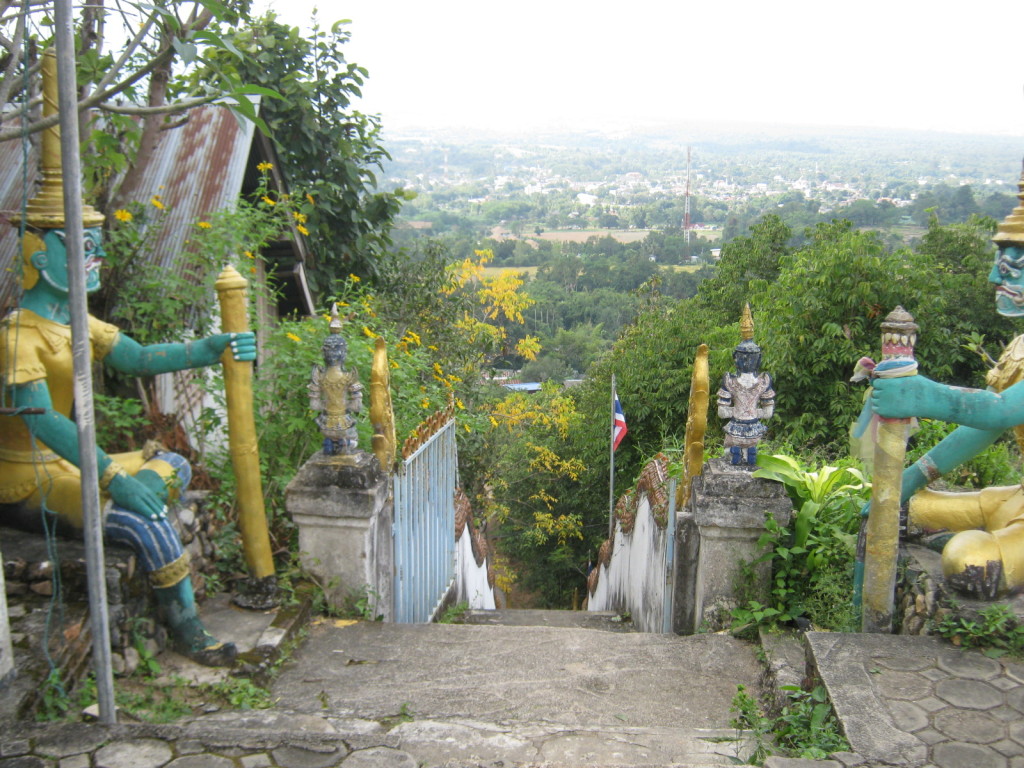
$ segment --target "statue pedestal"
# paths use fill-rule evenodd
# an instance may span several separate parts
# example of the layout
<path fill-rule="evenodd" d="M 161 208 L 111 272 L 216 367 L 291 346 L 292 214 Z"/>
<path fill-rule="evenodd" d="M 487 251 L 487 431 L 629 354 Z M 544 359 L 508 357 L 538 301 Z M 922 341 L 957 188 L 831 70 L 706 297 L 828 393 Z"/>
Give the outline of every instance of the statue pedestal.
<path fill-rule="evenodd" d="M 391 596 L 393 500 L 389 491 L 389 482 L 372 453 L 358 452 L 328 457 L 320 451 L 307 461 L 286 488 L 285 506 L 299 530 L 300 561 L 304 570 L 316 578 L 323 590 L 330 606 L 340 609 L 365 596 L 373 613 L 390 621 L 392 614 Z"/>
<path fill-rule="evenodd" d="M 762 554 L 756 543 L 764 532 L 766 518 L 770 515 L 781 525 L 787 525 L 792 514 L 792 504 L 781 483 L 753 477 L 749 468 L 731 465 L 726 459 L 713 459 L 705 464 L 702 474 L 694 480 L 690 500 L 680 516 L 677 532 L 676 581 L 674 630 L 681 634 L 691 634 L 703 629 L 717 630 L 729 626 L 729 612 L 738 602 L 742 565 L 750 562 Z M 755 566 L 755 594 L 768 591 L 770 577 L 770 563 Z"/>
<path fill-rule="evenodd" d="M 8 610 L 6 598 L 6 587 L 4 578 L 3 567 L 0 568 L 0 691 L 14 674 L 14 661 Z M 3 564 L 2 556 L 0 556 L 0 566 Z"/>

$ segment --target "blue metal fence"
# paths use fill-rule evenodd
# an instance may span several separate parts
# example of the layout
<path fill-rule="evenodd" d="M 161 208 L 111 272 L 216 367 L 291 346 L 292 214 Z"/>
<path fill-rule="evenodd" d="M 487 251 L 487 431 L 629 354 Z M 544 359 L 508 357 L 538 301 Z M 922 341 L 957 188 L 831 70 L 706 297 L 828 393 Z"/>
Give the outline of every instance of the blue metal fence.
<path fill-rule="evenodd" d="M 394 478 L 395 507 L 393 532 L 394 544 L 394 621 L 401 623 L 423 623 L 431 620 L 455 578 L 455 492 L 457 481 L 457 463 L 455 421 L 451 419 L 403 462 Z"/>

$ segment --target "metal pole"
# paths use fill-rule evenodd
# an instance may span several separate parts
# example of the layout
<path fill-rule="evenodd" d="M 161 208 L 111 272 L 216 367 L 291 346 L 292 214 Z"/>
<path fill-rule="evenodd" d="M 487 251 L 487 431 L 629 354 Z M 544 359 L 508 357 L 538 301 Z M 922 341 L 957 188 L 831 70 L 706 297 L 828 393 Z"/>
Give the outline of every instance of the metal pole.
<path fill-rule="evenodd" d="M 101 722 L 108 724 L 116 723 L 111 659 L 109 615 L 106 591 L 104 556 L 98 485 L 98 466 L 96 448 L 84 257 L 80 158 L 79 154 L 77 92 L 72 10 L 70 0 L 55 0 L 55 28 L 63 187 L 64 191 L 65 243 L 68 265 L 69 301 L 71 316 L 74 388 L 78 431 L 83 517 L 94 668 Z"/>
<path fill-rule="evenodd" d="M 614 448 L 615 414 L 616 378 L 612 373 L 611 383 L 610 424 L 610 468 L 609 491 L 609 528 L 608 539 L 613 541 L 614 531 L 614 506 L 615 502 L 614 495 Z"/>

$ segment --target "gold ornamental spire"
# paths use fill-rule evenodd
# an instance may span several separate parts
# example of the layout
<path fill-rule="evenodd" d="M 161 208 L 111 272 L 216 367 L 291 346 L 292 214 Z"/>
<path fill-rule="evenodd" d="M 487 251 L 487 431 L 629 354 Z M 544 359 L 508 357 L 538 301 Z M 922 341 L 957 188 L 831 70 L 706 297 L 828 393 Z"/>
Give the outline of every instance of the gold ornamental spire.
<path fill-rule="evenodd" d="M 1000 246 L 1012 245 L 1024 246 L 1024 166 L 1022 166 L 1022 174 L 1018 184 L 1018 204 L 999 226 L 996 234 L 993 238 L 993 242 Z"/>
<path fill-rule="evenodd" d="M 754 336 L 754 324 L 751 311 L 748 303 L 746 303 L 741 315 L 740 328 L 741 341 L 745 341 L 752 340 Z"/>
<path fill-rule="evenodd" d="M 44 229 L 62 228 L 65 224 L 64 207 L 64 196 L 59 123 L 42 132 L 41 168 L 39 191 L 27 204 L 25 220 L 28 225 Z M 55 52 L 51 47 L 44 51 L 42 61 L 43 93 L 43 118 L 55 115 L 58 111 L 57 61 Z M 83 203 L 82 210 L 83 226 L 87 228 L 102 225 L 105 216 L 89 205 Z M 21 212 L 9 217 L 15 226 L 21 221 Z"/>

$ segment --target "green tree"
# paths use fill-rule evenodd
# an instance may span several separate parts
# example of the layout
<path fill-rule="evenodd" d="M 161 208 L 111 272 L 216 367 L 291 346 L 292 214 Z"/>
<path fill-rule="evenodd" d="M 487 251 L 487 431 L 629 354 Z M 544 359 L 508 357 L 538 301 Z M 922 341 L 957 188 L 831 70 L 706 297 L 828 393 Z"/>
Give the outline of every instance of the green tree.
<path fill-rule="evenodd" d="M 390 244 L 390 230 L 405 195 L 401 189 L 389 192 L 378 189 L 376 174 L 388 155 L 381 142 L 379 120 L 352 109 L 352 100 L 360 96 L 367 70 L 345 59 L 344 44 L 351 38 L 344 22 L 335 22 L 328 31 L 315 24 L 308 38 L 297 28 L 282 24 L 272 12 L 231 34 L 230 42 L 243 56 L 218 55 L 211 66 L 198 69 L 193 78 L 202 83 L 215 69 L 235 72 L 239 79 L 275 88 L 283 98 L 264 101 L 261 114 L 268 126 L 290 187 L 307 193 L 314 204 L 307 223 L 316 260 L 310 277 L 316 288 L 325 291 L 351 273 L 367 278 L 376 277 L 382 257 Z"/>

